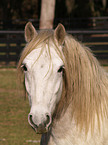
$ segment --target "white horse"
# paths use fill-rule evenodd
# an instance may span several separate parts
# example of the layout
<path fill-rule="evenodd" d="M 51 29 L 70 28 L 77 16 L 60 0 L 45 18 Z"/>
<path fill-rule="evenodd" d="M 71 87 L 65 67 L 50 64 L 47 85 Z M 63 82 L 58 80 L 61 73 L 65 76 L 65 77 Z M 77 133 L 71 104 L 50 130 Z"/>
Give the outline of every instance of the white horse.
<path fill-rule="evenodd" d="M 27 44 L 22 53 L 19 62 L 18 67 L 18 71 L 23 70 L 25 75 L 25 85 L 29 100 L 31 108 L 30 112 L 28 116 L 28 120 L 29 124 L 33 127 L 36 132 L 42 134 L 41 145 L 108 145 L 108 75 L 102 68 L 96 59 L 87 47 L 84 46 L 77 41 L 71 36 L 67 34 L 63 25 L 59 24 L 55 30 L 45 30 L 38 33 L 30 22 L 25 26 L 25 37 Z"/>

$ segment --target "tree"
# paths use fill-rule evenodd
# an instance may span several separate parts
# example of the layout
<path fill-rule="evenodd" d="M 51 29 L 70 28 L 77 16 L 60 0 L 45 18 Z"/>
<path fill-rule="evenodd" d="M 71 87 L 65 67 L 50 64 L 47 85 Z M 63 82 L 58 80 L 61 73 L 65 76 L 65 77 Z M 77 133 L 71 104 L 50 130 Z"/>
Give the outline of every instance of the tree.
<path fill-rule="evenodd" d="M 39 28 L 42 29 L 52 29 L 53 27 L 54 16 L 55 10 L 55 0 L 42 0 L 41 6 L 41 10 L 40 23 Z"/>
<path fill-rule="evenodd" d="M 105 10 L 107 2 L 106 0 L 102 0 L 103 7 Z"/>
<path fill-rule="evenodd" d="M 72 13 L 72 12 L 75 8 L 75 0 L 65 0 L 65 3 L 67 8 L 67 12 L 68 14 Z"/>
<path fill-rule="evenodd" d="M 22 12 L 21 17 L 25 19 L 37 19 L 38 17 L 38 6 L 39 0 L 23 0 L 22 4 L 21 11 Z"/>

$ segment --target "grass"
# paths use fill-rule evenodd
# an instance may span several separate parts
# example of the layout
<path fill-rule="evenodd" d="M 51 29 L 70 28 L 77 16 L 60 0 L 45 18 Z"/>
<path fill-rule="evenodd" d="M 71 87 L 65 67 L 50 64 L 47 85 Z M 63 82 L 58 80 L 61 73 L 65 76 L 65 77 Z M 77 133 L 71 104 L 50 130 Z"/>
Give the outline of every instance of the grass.
<path fill-rule="evenodd" d="M 3 145 L 30 145 L 34 144 L 39 145 L 40 135 L 37 135 L 33 130 L 28 123 L 27 118 L 29 111 L 29 106 L 27 98 L 25 101 L 24 96 L 24 94 L 22 86 L 18 86 L 17 83 L 17 79 L 16 70 L 10 69 L 0 69 L 0 115 L 0 144 Z"/>

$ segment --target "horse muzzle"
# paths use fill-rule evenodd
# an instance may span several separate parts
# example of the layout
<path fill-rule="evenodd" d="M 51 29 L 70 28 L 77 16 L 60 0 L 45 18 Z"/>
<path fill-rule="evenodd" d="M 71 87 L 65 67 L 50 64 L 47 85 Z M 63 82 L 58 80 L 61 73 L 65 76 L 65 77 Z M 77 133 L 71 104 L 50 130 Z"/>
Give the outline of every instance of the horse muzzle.
<path fill-rule="evenodd" d="M 36 133 L 40 134 L 48 132 L 49 129 L 52 121 L 51 115 L 47 114 L 43 117 L 42 117 L 41 121 L 42 119 L 41 123 L 38 123 L 38 121 L 36 121 L 36 117 L 33 117 L 33 114 L 29 113 L 28 117 L 28 121 L 29 123 L 36 132 Z M 36 124 L 36 122 L 37 122 L 37 123 Z"/>

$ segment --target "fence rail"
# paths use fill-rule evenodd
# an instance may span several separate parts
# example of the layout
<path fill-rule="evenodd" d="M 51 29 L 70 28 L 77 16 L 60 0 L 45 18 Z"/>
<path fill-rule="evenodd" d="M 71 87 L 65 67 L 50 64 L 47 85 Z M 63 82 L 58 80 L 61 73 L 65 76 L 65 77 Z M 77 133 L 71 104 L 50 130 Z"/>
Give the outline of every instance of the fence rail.
<path fill-rule="evenodd" d="M 101 61 L 101 63 L 106 64 L 108 65 L 108 30 L 97 30 L 89 31 L 83 30 L 85 31 L 71 31 L 67 32 L 75 36 L 79 41 L 83 42 L 86 46 L 90 47 L 90 48 L 99 61 Z"/>
<path fill-rule="evenodd" d="M 24 46 L 25 46 L 24 33 L 23 31 L 0 31 L 0 66 L 6 65 L 9 66 L 16 66 L 17 63 L 21 52 Z M 92 30 L 88 31 L 84 30 L 85 31 L 77 30 L 79 31 L 72 30 L 70 31 L 66 31 L 76 37 L 78 40 L 84 43 L 91 48 L 91 49 L 97 58 L 98 59 L 104 64 L 108 64 L 108 30 Z"/>
<path fill-rule="evenodd" d="M 70 17 L 62 18 L 55 18 L 54 21 L 54 28 L 56 27 L 58 23 L 62 23 L 65 26 L 66 30 L 70 30 L 74 29 L 72 30 L 79 29 L 89 29 L 87 30 L 91 29 L 94 30 L 98 29 L 102 30 L 101 29 L 107 30 L 108 28 L 108 16 L 104 16 L 106 17 L 87 17 L 83 18 L 85 17 L 77 18 Z M 10 20 L 0 19 L 0 30 L 23 30 L 25 26 L 25 25 L 28 21 L 32 22 L 36 29 L 40 28 L 39 27 L 39 21 L 41 20 L 37 19 L 18 19 Z"/>

